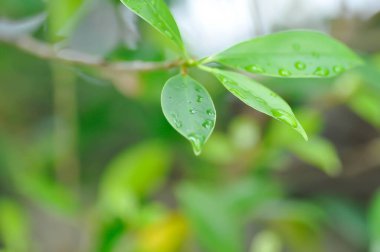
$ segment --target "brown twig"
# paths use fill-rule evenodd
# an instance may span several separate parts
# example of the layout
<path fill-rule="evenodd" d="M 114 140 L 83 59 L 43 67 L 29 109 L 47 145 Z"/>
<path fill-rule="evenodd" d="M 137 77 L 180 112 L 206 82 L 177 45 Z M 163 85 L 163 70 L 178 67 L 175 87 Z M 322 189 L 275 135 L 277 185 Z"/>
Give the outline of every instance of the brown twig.
<path fill-rule="evenodd" d="M 156 70 L 168 69 L 180 66 L 183 62 L 179 60 L 172 61 L 156 62 L 135 61 L 125 62 L 109 62 L 100 57 L 84 53 L 69 49 L 57 49 L 52 45 L 40 41 L 30 36 L 16 37 L 6 37 L 0 36 L 0 42 L 6 43 L 34 56 L 44 59 L 58 61 L 78 65 L 89 66 L 108 69 L 116 71 L 139 72 L 155 71 Z"/>

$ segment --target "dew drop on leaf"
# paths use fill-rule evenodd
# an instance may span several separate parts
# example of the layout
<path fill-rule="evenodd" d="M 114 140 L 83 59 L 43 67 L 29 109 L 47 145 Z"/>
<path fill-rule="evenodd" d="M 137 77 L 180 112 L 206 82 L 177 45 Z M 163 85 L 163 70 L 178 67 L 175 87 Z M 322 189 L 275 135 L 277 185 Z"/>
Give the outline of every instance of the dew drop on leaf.
<path fill-rule="evenodd" d="M 337 65 L 333 67 L 333 71 L 336 73 L 341 73 L 345 71 L 345 68 L 341 66 Z"/>
<path fill-rule="evenodd" d="M 209 109 L 206 111 L 207 115 L 211 116 L 215 116 L 215 112 L 211 109 Z"/>
<path fill-rule="evenodd" d="M 202 125 L 203 127 L 207 129 L 211 129 L 214 125 L 213 121 L 211 120 L 207 120 L 203 122 Z"/>
<path fill-rule="evenodd" d="M 250 72 L 255 73 L 263 73 L 265 72 L 263 68 L 257 65 L 249 65 L 251 66 L 247 66 L 245 69 Z"/>
<path fill-rule="evenodd" d="M 280 69 L 279 71 L 279 75 L 282 76 L 290 76 L 291 74 L 291 72 L 285 69 Z"/>
<path fill-rule="evenodd" d="M 295 68 L 299 70 L 305 70 L 306 68 L 306 64 L 300 61 L 297 61 L 295 64 Z"/>
<path fill-rule="evenodd" d="M 196 110 L 192 108 L 191 110 L 190 108 L 189 112 L 192 114 L 196 114 L 197 112 L 197 110 Z"/>
<path fill-rule="evenodd" d="M 330 72 L 327 68 L 319 67 L 318 66 L 314 72 L 314 75 L 324 77 L 328 76 Z"/>
<path fill-rule="evenodd" d="M 203 97 L 199 95 L 198 95 L 196 100 L 199 104 L 200 103 L 203 101 Z"/>
<path fill-rule="evenodd" d="M 289 113 L 284 111 L 280 109 L 274 109 L 271 111 L 273 116 L 279 120 L 288 124 L 292 127 L 295 128 L 297 128 L 298 124 L 294 117 L 290 114 Z"/>

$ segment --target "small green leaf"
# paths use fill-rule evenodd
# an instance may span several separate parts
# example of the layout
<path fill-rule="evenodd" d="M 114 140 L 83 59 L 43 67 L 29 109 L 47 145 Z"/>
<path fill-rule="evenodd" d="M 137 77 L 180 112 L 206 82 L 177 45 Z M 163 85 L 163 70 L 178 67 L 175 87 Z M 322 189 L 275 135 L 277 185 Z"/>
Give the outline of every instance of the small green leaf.
<path fill-rule="evenodd" d="M 161 103 L 164 115 L 172 126 L 182 135 L 191 142 L 195 154 L 199 155 L 203 146 L 211 134 L 215 126 L 216 114 L 215 108 L 212 100 L 206 89 L 199 83 L 190 77 L 189 76 L 177 75 L 167 81 L 162 92 Z"/>
<path fill-rule="evenodd" d="M 276 77 L 300 78 L 301 77 L 330 77 L 335 76 L 349 69 L 362 64 L 362 60 L 353 52 L 343 44 L 336 40 L 322 33 L 311 31 L 289 31 L 272 34 L 247 41 L 234 46 L 219 54 L 203 61 L 204 62 L 217 62 L 230 67 L 258 74 Z"/>
<path fill-rule="evenodd" d="M 297 119 L 288 104 L 278 95 L 261 84 L 241 74 L 228 71 L 206 68 L 214 74 L 230 92 L 249 106 L 280 121 L 290 125 L 295 130 L 302 135 L 302 136 L 306 141 L 308 139 L 307 135 L 302 126 Z"/>
<path fill-rule="evenodd" d="M 178 27 L 169 9 L 163 0 L 121 0 L 122 3 L 160 32 L 166 37 L 170 40 L 183 52 L 185 56 L 187 55 Z"/>

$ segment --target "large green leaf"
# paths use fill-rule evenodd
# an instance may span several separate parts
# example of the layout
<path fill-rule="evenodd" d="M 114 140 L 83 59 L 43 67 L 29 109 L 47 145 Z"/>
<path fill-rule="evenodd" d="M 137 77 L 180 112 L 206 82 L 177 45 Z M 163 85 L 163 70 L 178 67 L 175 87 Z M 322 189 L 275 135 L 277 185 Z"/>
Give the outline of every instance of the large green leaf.
<path fill-rule="evenodd" d="M 121 0 L 121 2 L 135 13 L 142 18 L 152 26 L 173 42 L 186 56 L 186 51 L 177 25 L 169 9 L 163 0 Z"/>
<path fill-rule="evenodd" d="M 289 125 L 295 130 L 302 135 L 305 140 L 308 139 L 307 135 L 302 126 L 297 119 L 288 104 L 278 95 L 269 89 L 257 82 L 241 74 L 223 70 L 206 68 L 214 74 L 230 92 L 249 106 L 259 111 L 272 117 Z"/>
<path fill-rule="evenodd" d="M 216 114 L 215 108 L 212 100 L 206 89 L 199 83 L 190 77 L 188 76 L 178 75 L 168 80 L 164 87 L 162 92 L 161 103 L 164 115 L 172 126 L 182 135 L 190 141 L 193 147 L 195 154 L 199 155 L 203 146 L 211 134 L 215 126 Z"/>
<path fill-rule="evenodd" d="M 340 74 L 346 70 L 356 66 L 362 64 L 362 60 L 346 46 L 330 37 L 322 33 L 310 31 L 288 31 L 269 35 L 250 40 L 234 46 L 221 53 L 207 59 L 203 62 L 217 62 L 227 66 L 257 74 L 279 77 L 331 77 Z"/>

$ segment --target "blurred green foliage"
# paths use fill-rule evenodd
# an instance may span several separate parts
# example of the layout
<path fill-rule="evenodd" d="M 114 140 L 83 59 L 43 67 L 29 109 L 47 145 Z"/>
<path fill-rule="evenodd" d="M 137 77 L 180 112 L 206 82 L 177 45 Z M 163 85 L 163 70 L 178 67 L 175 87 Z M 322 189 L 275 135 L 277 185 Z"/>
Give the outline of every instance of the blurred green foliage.
<path fill-rule="evenodd" d="M 367 65 L 333 79 L 323 80 L 310 80 L 262 79 L 264 83 L 290 101 L 310 138 L 306 143 L 293 131 L 253 111 L 227 94 L 214 78 L 192 69 L 192 74 L 203 81 L 214 98 L 216 109 L 220 111 L 215 131 L 200 157 L 195 157 L 187 143 L 167 123 L 160 109 L 160 93 L 165 81 L 177 71 L 162 71 L 106 75 L 97 69 L 46 61 L 24 53 L 11 45 L 0 43 L 0 252 L 53 251 L 207 252 L 303 252 L 343 252 L 380 251 L 380 197 L 375 187 L 379 186 L 377 173 L 371 173 L 365 169 L 378 170 L 380 103 L 380 53 L 367 55 Z M 74 15 L 77 23 L 83 21 L 78 13 L 83 6 L 81 1 L 1 0 L 0 5 L 0 16 L 15 19 L 24 18 L 46 10 L 48 19 L 36 32 L 37 37 L 56 42 L 55 34 Z M 139 22 L 142 39 L 138 43 L 138 49 L 130 48 L 121 42 L 104 56 L 110 60 L 141 60 L 160 61 L 174 57 L 158 44 L 163 43 L 152 29 Z M 57 90 L 64 90 L 63 106 L 57 106 Z M 360 134 L 370 133 L 375 132 L 368 140 L 359 142 Z M 355 122 L 339 116 L 344 113 L 354 115 Z M 347 128 L 357 133 L 339 138 Z M 340 181 L 348 177 L 352 183 L 345 187 Z M 363 151 L 365 156 L 357 156 L 353 163 L 350 157 Z M 119 1 L 109 1 L 118 9 Z M 59 40 L 64 41 L 66 35 L 59 35 Z M 346 126 L 336 130 L 335 124 Z M 370 174 L 363 179 L 361 173 Z M 338 109 L 338 114 L 328 115 Z M 71 84 L 73 89 L 64 89 Z M 337 190 L 331 184 L 342 188 Z M 55 28 L 46 30 L 49 25 Z M 361 126 L 355 126 L 358 120 Z"/>

